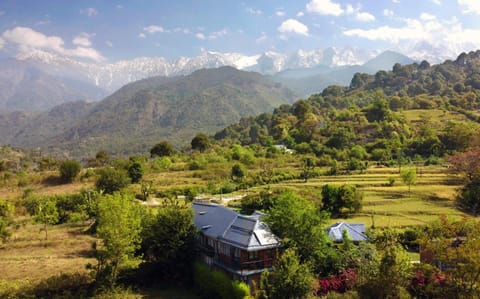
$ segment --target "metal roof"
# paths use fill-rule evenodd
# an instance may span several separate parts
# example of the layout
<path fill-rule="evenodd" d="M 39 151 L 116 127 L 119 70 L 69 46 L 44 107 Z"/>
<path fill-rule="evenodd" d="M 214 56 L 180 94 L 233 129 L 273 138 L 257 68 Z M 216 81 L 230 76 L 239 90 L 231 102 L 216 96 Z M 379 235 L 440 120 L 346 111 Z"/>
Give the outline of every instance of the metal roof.
<path fill-rule="evenodd" d="M 364 224 L 347 223 L 343 222 L 339 222 L 332 225 L 326 229 L 328 236 L 335 242 L 343 242 L 343 231 L 347 231 L 351 240 L 354 241 L 367 241 L 368 237 L 365 234 L 366 229 Z"/>
<path fill-rule="evenodd" d="M 267 224 L 261 221 L 261 217 L 265 214 L 257 212 L 250 216 L 241 215 L 221 205 L 195 202 L 192 204 L 195 214 L 194 223 L 201 231 L 204 235 L 214 238 L 231 245 L 251 251 L 281 246 L 280 241 L 270 230 Z"/>

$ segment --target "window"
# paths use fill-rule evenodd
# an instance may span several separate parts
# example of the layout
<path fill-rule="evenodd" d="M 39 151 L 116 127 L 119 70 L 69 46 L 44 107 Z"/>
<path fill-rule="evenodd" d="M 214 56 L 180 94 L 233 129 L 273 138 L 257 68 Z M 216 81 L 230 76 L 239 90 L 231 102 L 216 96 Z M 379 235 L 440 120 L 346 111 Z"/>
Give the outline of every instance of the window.
<path fill-rule="evenodd" d="M 257 260 L 259 255 L 258 256 L 258 251 L 250 251 L 249 254 L 249 259 L 252 260 Z"/>

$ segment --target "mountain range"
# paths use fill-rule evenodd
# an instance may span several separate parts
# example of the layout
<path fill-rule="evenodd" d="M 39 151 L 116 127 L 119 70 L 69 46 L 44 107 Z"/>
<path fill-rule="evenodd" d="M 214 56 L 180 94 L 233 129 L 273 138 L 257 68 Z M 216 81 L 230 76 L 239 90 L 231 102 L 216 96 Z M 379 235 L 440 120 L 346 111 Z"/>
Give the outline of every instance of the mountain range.
<path fill-rule="evenodd" d="M 155 76 L 173 77 L 190 74 L 196 70 L 231 66 L 241 70 L 258 72 L 265 75 L 269 75 L 271 80 L 281 83 L 292 90 L 299 97 L 305 97 L 311 94 L 320 92 L 327 86 L 332 84 L 347 85 L 355 72 L 373 73 L 381 69 L 390 69 L 394 63 L 409 63 L 414 60 L 395 52 L 389 51 L 381 53 L 377 51 L 369 51 L 353 47 L 306 51 L 300 50 L 290 55 L 272 52 L 249 56 L 236 53 L 205 52 L 195 57 L 181 57 L 172 61 L 161 57 L 139 58 L 111 63 L 88 63 L 40 50 L 33 50 L 27 54 L 23 53 L 14 58 L 0 61 L 0 77 L 4 88 L 0 93 L 0 111 L 46 111 L 59 104 L 81 100 L 89 102 L 100 100 L 128 83 Z"/>
<path fill-rule="evenodd" d="M 292 92 L 278 83 L 273 82 L 258 73 L 241 71 L 231 67 L 222 67 L 215 69 L 203 69 L 186 76 L 167 77 L 159 76 L 141 80 L 128 84 L 98 103 L 77 102 L 65 103 L 45 112 L 17 112 L 0 115 L 0 140 L 5 144 L 31 148 L 40 148 L 58 156 L 91 156 L 100 150 L 107 150 L 113 154 L 132 154 L 146 151 L 161 140 L 166 139 L 177 145 L 183 145 L 198 132 L 212 133 L 245 117 L 271 111 L 281 104 L 292 103 L 295 98 Z"/>

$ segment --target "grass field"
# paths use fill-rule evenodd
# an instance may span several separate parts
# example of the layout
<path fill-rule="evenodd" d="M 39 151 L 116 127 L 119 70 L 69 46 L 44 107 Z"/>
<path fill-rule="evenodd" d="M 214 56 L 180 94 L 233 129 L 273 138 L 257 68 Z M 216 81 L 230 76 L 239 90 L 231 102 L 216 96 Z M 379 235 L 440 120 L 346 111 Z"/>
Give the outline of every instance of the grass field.
<path fill-rule="evenodd" d="M 432 166 L 426 167 L 422 166 L 418 170 L 416 185 L 412 185 L 409 193 L 408 186 L 403 183 L 398 173 L 398 168 L 370 168 L 363 174 L 328 176 L 323 176 L 311 179 L 306 183 L 300 180 L 283 182 L 272 186 L 272 188 L 286 188 L 300 190 L 307 188 L 319 189 L 325 184 L 333 184 L 337 185 L 348 184 L 354 185 L 364 193 L 363 211 L 347 219 L 332 219 L 332 222 L 341 221 L 359 222 L 364 223 L 369 227 L 373 224 L 378 227 L 400 227 L 422 225 L 437 219 L 440 215 L 444 215 L 455 218 L 461 218 L 467 215 L 456 209 L 454 199 L 461 182 L 459 178 L 449 173 L 447 168 L 439 166 Z M 388 185 L 389 178 L 396 179 L 393 186 Z"/>
<path fill-rule="evenodd" d="M 423 225 L 444 215 L 459 219 L 467 215 L 455 208 L 454 201 L 456 191 L 461 185 L 460 178 L 450 173 L 446 167 L 438 166 L 423 166 L 418 169 L 417 182 L 411 187 L 411 193 L 398 175 L 398 168 L 371 167 L 363 174 L 354 173 L 349 175 L 321 176 L 306 181 L 300 180 L 290 180 L 270 185 L 271 189 L 296 189 L 300 194 L 306 190 L 320 198 L 321 187 L 325 184 L 352 184 L 364 193 L 363 211 L 347 219 L 332 219 L 331 223 L 343 220 L 364 223 L 368 228 L 373 224 L 377 227 L 399 227 Z M 31 285 L 51 276 L 63 273 L 86 273 L 85 264 L 95 262 L 92 256 L 91 245 L 95 238 L 84 233 L 87 224 L 69 224 L 50 226 L 48 242 L 44 240 L 44 234 L 40 225 L 32 224 L 31 219 L 25 216 L 18 216 L 10 238 L 0 249 L 0 284 L 18 282 L 19 285 Z M 93 181 L 78 181 L 72 184 L 57 185 L 46 183 L 38 178 L 34 183 L 26 187 L 0 187 L 2 198 L 14 201 L 20 198 L 27 187 L 39 195 L 45 195 L 70 193 L 93 187 Z M 157 189 L 180 188 L 187 186 L 198 186 L 205 187 L 208 182 L 203 176 L 202 171 L 179 170 L 170 172 L 150 173 L 146 177 L 153 180 Z M 196 298 L 192 291 L 180 289 L 174 286 L 163 287 L 134 291 L 131 298 Z M 263 191 L 267 186 L 258 186 L 230 194 L 223 194 L 222 197 L 232 197 L 241 194 Z M 300 171 L 293 164 L 278 171 Z M 389 177 L 396 181 L 393 186 L 389 186 Z M 133 185 L 132 190 L 136 190 L 139 186 Z"/>

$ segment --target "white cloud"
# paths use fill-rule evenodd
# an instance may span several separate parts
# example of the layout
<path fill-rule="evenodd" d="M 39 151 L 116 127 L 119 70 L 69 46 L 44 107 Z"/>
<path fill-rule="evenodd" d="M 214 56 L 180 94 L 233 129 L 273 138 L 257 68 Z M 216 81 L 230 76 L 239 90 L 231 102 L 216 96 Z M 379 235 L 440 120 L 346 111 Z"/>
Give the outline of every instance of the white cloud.
<path fill-rule="evenodd" d="M 78 46 L 85 47 L 90 47 L 92 44 L 90 40 L 91 36 L 93 36 L 89 34 L 84 32 L 75 37 L 74 38 L 72 41 L 73 44 Z"/>
<path fill-rule="evenodd" d="M 463 7 L 462 13 L 471 13 L 480 14 L 480 1 L 476 0 L 458 0 L 458 4 Z"/>
<path fill-rule="evenodd" d="M 279 10 L 275 12 L 276 16 L 282 17 L 286 15 L 285 11 L 281 10 Z"/>
<path fill-rule="evenodd" d="M 304 16 L 304 12 L 300 11 L 301 12 L 298 12 L 296 16 L 299 17 L 303 17 Z"/>
<path fill-rule="evenodd" d="M 222 30 L 210 33 L 207 38 L 210 40 L 213 40 L 224 36 L 228 34 L 228 33 L 226 29 L 222 29 Z"/>
<path fill-rule="evenodd" d="M 304 24 L 294 19 L 289 19 L 285 21 L 276 29 L 280 32 L 283 33 L 293 33 L 308 36 L 308 27 Z"/>
<path fill-rule="evenodd" d="M 400 3 L 400 0 L 392 0 L 392 2 L 397 4 Z"/>
<path fill-rule="evenodd" d="M 355 16 L 355 18 L 359 21 L 366 22 L 370 22 L 375 21 L 375 16 L 367 12 L 357 12 Z"/>
<path fill-rule="evenodd" d="M 144 31 L 150 34 L 158 33 L 158 32 L 162 33 L 166 31 L 165 30 L 163 27 L 156 25 L 149 25 L 151 26 L 144 27 L 143 30 Z"/>
<path fill-rule="evenodd" d="M 351 4 L 347 4 L 346 8 L 343 12 L 347 15 L 351 15 L 353 14 L 356 20 L 363 22 L 371 22 L 376 20 L 375 16 L 370 13 L 361 11 L 361 7 L 359 4 L 355 9 Z"/>
<path fill-rule="evenodd" d="M 323 15 L 330 15 L 339 16 L 344 13 L 344 10 L 342 9 L 340 4 L 333 2 L 330 0 L 311 0 L 306 6 L 307 11 L 311 13 L 317 13 Z"/>
<path fill-rule="evenodd" d="M 94 8 L 90 7 L 88 8 L 82 9 L 81 8 L 80 13 L 88 15 L 90 17 L 94 16 L 98 14 L 98 11 Z"/>
<path fill-rule="evenodd" d="M 459 52 L 464 45 L 469 45 L 470 48 L 476 48 L 480 47 L 480 30 L 472 29 L 464 29 L 460 21 L 455 18 L 449 20 L 427 19 L 422 20 L 410 19 L 404 19 L 405 25 L 401 27 L 396 27 L 384 26 L 366 30 L 362 29 L 354 29 L 346 30 L 342 33 L 347 36 L 363 38 L 371 40 L 377 40 L 386 41 L 398 45 L 402 44 L 415 43 L 425 41 L 433 45 L 449 45 L 453 47 L 459 46 Z"/>
<path fill-rule="evenodd" d="M 392 10 L 388 9 L 384 9 L 383 11 L 383 15 L 387 17 L 392 17 L 394 16 L 394 12 Z"/>
<path fill-rule="evenodd" d="M 401 40 L 414 39 L 422 39 L 427 37 L 429 33 L 425 29 L 422 23 L 417 20 L 408 19 L 405 27 L 396 28 L 388 26 L 384 26 L 372 29 L 352 29 L 344 31 L 343 34 L 347 36 L 354 36 L 364 38 L 371 40 L 379 40 L 390 41 L 396 43 Z"/>
<path fill-rule="evenodd" d="M 347 14 L 353 14 L 355 11 L 354 7 L 350 4 L 347 4 L 347 6 L 345 12 Z"/>
<path fill-rule="evenodd" d="M 435 4 L 440 5 L 442 4 L 441 1 L 442 0 L 431 0 L 431 2 Z"/>
<path fill-rule="evenodd" d="M 5 42 L 0 36 L 0 48 L 1 50 L 4 46 Z"/>
<path fill-rule="evenodd" d="M 146 35 L 142 32 L 140 33 L 139 33 L 138 37 L 141 38 L 146 38 Z"/>
<path fill-rule="evenodd" d="M 428 13 L 423 13 L 420 15 L 420 19 L 425 21 L 434 20 L 436 19 L 436 16 L 433 15 Z"/>
<path fill-rule="evenodd" d="M 115 8 L 119 9 L 123 9 L 123 5 L 119 4 L 115 6 L 117 7 Z"/>
<path fill-rule="evenodd" d="M 258 15 L 262 15 L 263 13 L 260 9 L 256 9 L 251 7 L 247 7 L 246 9 L 246 13 L 247 12 L 251 14 Z"/>
<path fill-rule="evenodd" d="M 105 43 L 108 47 L 112 48 L 110 47 L 113 47 L 113 43 L 110 41 L 106 41 Z"/>
<path fill-rule="evenodd" d="M 196 38 L 202 40 L 206 39 L 205 35 L 203 33 L 199 32 L 200 33 L 196 33 L 195 36 Z"/>
<path fill-rule="evenodd" d="M 88 46 L 85 40 L 80 40 L 76 48 L 69 49 L 65 48 L 63 39 L 57 36 L 47 36 L 28 27 L 16 27 L 10 30 L 6 30 L 2 35 L 5 44 L 7 43 L 17 47 L 20 52 L 27 53 L 33 50 L 37 49 L 54 52 L 66 56 L 82 58 L 87 58 L 96 61 L 101 61 L 105 59 L 98 51 L 90 47 L 91 43 Z"/>

